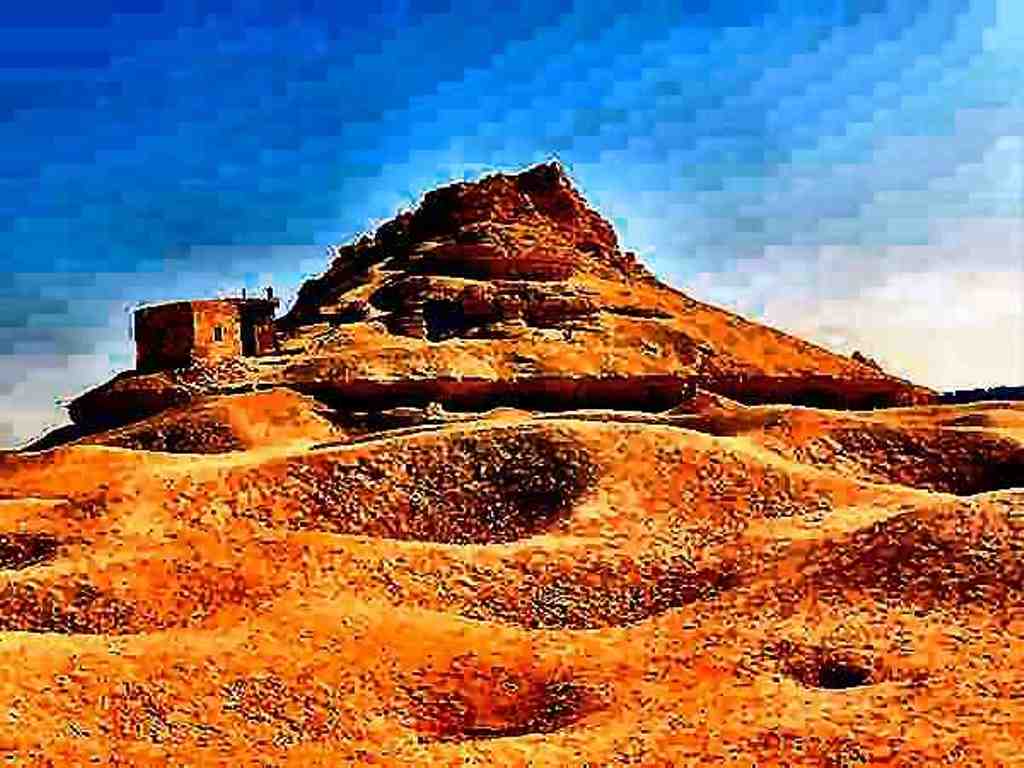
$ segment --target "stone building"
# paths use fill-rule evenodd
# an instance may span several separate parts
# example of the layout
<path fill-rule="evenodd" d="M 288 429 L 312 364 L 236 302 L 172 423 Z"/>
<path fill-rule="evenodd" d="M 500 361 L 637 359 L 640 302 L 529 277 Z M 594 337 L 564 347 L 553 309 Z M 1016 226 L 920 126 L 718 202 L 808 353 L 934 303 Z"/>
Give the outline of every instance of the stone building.
<path fill-rule="evenodd" d="M 141 308 L 134 314 L 134 337 L 136 345 L 137 371 L 146 372 L 189 366 L 202 361 L 213 362 L 229 358 L 266 354 L 275 351 L 274 315 L 279 302 L 268 292 L 267 299 L 233 298 L 174 302 Z"/>

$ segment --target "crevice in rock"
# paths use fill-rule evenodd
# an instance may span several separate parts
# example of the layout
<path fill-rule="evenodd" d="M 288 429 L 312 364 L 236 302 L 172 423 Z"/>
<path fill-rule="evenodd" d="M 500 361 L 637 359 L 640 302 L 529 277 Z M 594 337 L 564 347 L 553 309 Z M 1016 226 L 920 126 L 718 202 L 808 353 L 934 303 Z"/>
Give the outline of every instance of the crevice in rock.
<path fill-rule="evenodd" d="M 424 407 L 433 402 L 441 404 L 446 410 L 463 412 L 484 411 L 499 407 L 509 407 L 542 412 L 554 412 L 584 409 L 609 409 L 652 412 L 665 411 L 683 401 L 687 377 L 674 375 L 595 377 L 567 377 L 538 375 L 515 380 L 493 380 L 447 377 L 390 381 L 368 380 L 351 380 L 342 384 L 298 385 L 294 389 L 314 397 L 337 411 L 364 411 L 406 407 Z"/>
<path fill-rule="evenodd" d="M 865 410 L 910 405 L 913 394 L 908 388 L 891 379 L 847 379 L 818 374 L 780 376 L 756 375 L 737 376 L 719 375 L 710 377 L 704 384 L 705 388 L 745 405 L 787 404 L 820 409 L 849 410 Z"/>
<path fill-rule="evenodd" d="M 634 306 L 611 306 L 607 307 L 602 307 L 599 311 L 614 315 L 633 318 L 648 319 L 673 319 L 672 314 L 654 307 Z"/>

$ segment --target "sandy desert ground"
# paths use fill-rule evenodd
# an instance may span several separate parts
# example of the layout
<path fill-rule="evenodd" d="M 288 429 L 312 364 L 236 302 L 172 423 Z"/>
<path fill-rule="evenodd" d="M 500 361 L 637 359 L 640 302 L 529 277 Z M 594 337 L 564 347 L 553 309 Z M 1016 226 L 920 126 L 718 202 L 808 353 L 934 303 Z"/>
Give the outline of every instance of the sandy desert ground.
<path fill-rule="evenodd" d="M 841 766 L 1024 765 L 1024 560 L 1024 404 L 1001 403 L 843 412 L 784 406 L 746 406 L 701 393 L 686 407 L 655 414 L 594 410 L 544 414 L 506 408 L 353 435 L 336 428 L 313 399 L 284 389 L 212 400 L 184 412 L 184 434 L 220 435 L 222 452 L 201 454 L 129 448 L 144 426 L 36 453 L 0 457 L 0 751 L 15 764 L 635 766 Z"/>

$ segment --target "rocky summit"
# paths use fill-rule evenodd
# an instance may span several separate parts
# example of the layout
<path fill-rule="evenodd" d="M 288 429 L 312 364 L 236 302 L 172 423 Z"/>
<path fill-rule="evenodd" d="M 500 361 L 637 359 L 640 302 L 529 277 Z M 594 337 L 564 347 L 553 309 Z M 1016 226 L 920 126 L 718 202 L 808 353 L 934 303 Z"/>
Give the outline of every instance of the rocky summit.
<path fill-rule="evenodd" d="M 273 348 L 154 370 L 129 371 L 72 402 L 70 414 L 83 433 L 120 426 L 211 396 L 282 386 L 313 397 L 340 412 L 437 405 L 462 412 L 505 406 L 548 411 L 605 407 L 652 412 L 679 405 L 695 386 L 749 404 L 781 402 L 839 408 L 860 408 L 929 402 L 935 394 L 886 374 L 863 356 L 845 357 L 688 297 L 656 279 L 631 252 L 622 250 L 613 227 L 587 204 L 558 163 L 547 163 L 513 174 L 494 174 L 472 183 L 457 183 L 428 192 L 414 211 L 404 212 L 353 243 L 331 249 L 334 257 L 324 274 L 303 284 L 290 311 L 275 323 Z"/>

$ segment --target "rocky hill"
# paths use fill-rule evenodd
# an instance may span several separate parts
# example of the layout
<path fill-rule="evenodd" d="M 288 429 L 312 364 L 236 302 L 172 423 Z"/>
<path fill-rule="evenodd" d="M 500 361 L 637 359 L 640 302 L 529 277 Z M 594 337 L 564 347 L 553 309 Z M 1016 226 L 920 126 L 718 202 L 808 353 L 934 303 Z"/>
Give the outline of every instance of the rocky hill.
<path fill-rule="evenodd" d="M 695 385 L 749 404 L 781 402 L 839 408 L 890 406 L 931 401 L 934 393 L 885 374 L 864 357 L 845 357 L 693 299 L 658 281 L 630 252 L 621 249 L 613 227 L 588 205 L 559 164 L 550 162 L 513 175 L 495 174 L 473 183 L 457 183 L 429 192 L 414 211 L 405 212 L 355 242 L 336 249 L 327 272 L 303 285 L 292 308 L 277 324 L 279 354 L 146 374 L 129 371 L 73 402 L 72 420 L 86 431 L 120 426 L 208 396 L 285 386 L 342 410 L 421 406 L 435 402 L 449 409 L 475 411 L 506 405 L 549 411 L 594 407 L 658 411 L 678 404 Z"/>
<path fill-rule="evenodd" d="M 661 284 L 618 246 L 613 230 L 585 204 L 556 165 L 440 189 L 369 237 L 340 249 L 325 275 L 307 284 L 277 330 L 280 352 L 143 375 L 129 371 L 74 404 L 79 426 L 23 452 L 0 452 L 0 736 L 7 759 L 17 765 L 566 766 L 1007 766 L 1024 764 L 1024 404 L 1012 403 L 849 409 L 932 399 L 931 393 L 884 374 L 863 355 L 847 359 L 689 298 Z"/>

